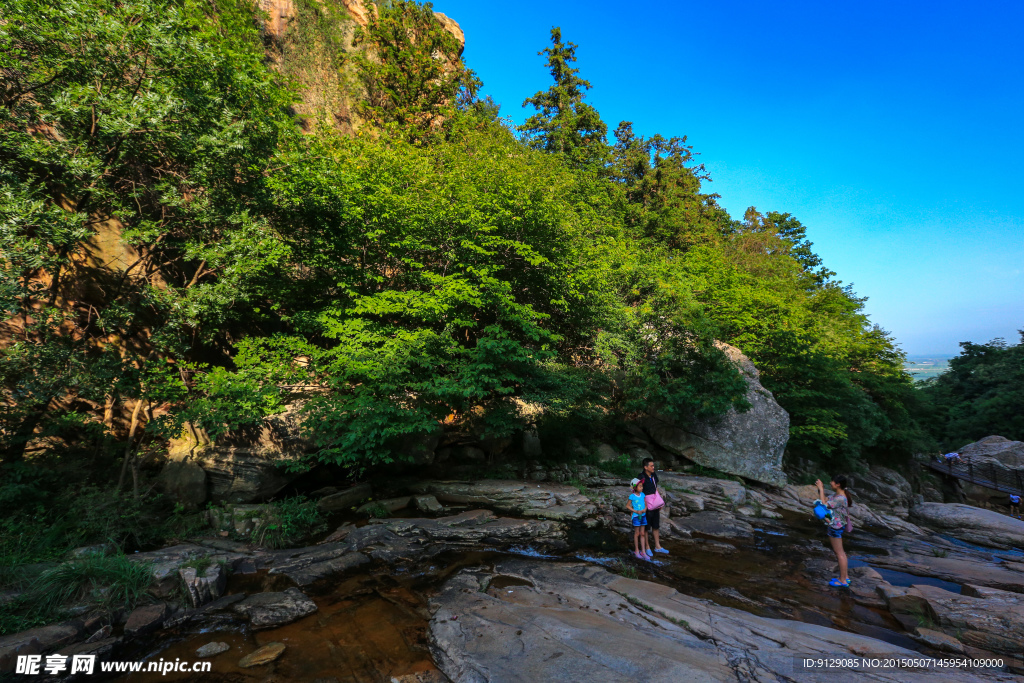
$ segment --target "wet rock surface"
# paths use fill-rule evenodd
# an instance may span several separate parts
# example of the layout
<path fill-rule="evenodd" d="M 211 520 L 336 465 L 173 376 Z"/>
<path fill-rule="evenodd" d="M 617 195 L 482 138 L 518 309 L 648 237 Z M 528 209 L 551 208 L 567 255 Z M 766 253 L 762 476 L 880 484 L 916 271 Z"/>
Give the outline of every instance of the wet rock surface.
<path fill-rule="evenodd" d="M 582 680 L 593 682 L 641 679 L 650 681 L 825 680 L 821 673 L 793 666 L 798 657 L 868 656 L 874 654 L 914 657 L 918 654 L 875 639 L 813 624 L 761 617 L 687 596 L 661 584 L 619 577 L 593 565 L 569 565 L 507 559 L 488 571 L 465 570 L 448 581 L 430 603 L 433 614 L 430 624 L 431 649 L 441 670 L 455 682 L 499 681 Z M 945 671 L 901 671 L 843 672 L 844 679 L 858 678 L 897 681 L 948 681 Z M 519 579 L 519 585 L 491 586 L 504 576 Z M 983 680 L 970 673 L 958 673 L 958 681 Z"/>
<path fill-rule="evenodd" d="M 242 658 L 237 665 L 241 668 L 249 668 L 268 664 L 279 658 L 283 654 L 286 649 L 286 644 L 274 642 L 264 646 L 252 653 Z"/>
<path fill-rule="evenodd" d="M 678 680 L 784 680 L 777 657 L 796 649 L 881 643 L 875 651 L 1013 657 L 1012 644 L 1022 638 L 1019 597 L 1024 596 L 1024 553 L 980 547 L 945 536 L 901 518 L 899 506 L 875 507 L 859 500 L 854 509 L 855 532 L 844 538 L 855 583 L 847 590 L 827 586 L 838 570 L 819 523 L 809 513 L 814 487 L 753 488 L 736 481 L 663 472 L 662 540 L 671 552 L 644 563 L 624 553 L 629 527 L 625 488 L 594 469 L 585 488 L 546 481 L 426 482 L 408 497 L 402 517 L 346 522 L 316 545 L 274 551 L 224 539 L 202 539 L 133 557 L 152 563 L 156 588 L 186 584 L 197 588 L 188 607 L 168 608 L 141 629 L 110 630 L 109 624 L 85 620 L 0 640 L 0 660 L 20 654 L 97 651 L 112 659 L 131 659 L 124 648 L 164 638 L 172 630 L 194 634 L 165 651 L 187 659 L 215 639 L 232 650 L 217 660 L 247 682 L 272 670 L 292 681 L 331 677 L 340 666 L 353 681 L 409 680 L 408 675 L 443 676 L 432 667 L 448 657 L 445 671 L 455 680 L 500 680 L 520 655 L 514 644 L 538 652 L 522 669 L 546 681 L 572 671 L 601 680 L 638 674 L 667 681 L 684 669 L 696 672 Z M 462 593 L 484 630 L 464 631 L 463 643 L 439 641 L 429 658 L 427 596 L 468 579 L 453 577 L 463 566 L 495 604 Z M 241 668 L 239 659 L 272 642 L 286 642 L 292 650 L 266 667 Z M 469 505 L 522 510 L 513 517 L 478 508 L 438 517 L 423 516 Z M 639 664 L 634 644 L 641 629 L 651 629 L 647 664 Z M 232 583 L 217 596 L 215 567 L 232 570 Z M 598 593 L 615 594 L 627 607 L 603 610 Z M 489 632 L 521 622 L 503 641 Z M 390 634 L 388 648 L 374 643 L 380 629 Z M 528 604 L 518 602 L 530 586 L 536 588 Z M 636 584 L 608 584 L 628 578 L 638 576 Z M 511 560 L 517 553 L 545 559 Z M 340 493 L 326 488 L 320 499 Z M 604 659 L 593 653 L 605 646 Z"/>
<path fill-rule="evenodd" d="M 519 544 L 535 544 L 552 549 L 565 549 L 566 530 L 563 524 L 554 521 L 497 517 L 488 510 L 472 510 L 448 517 L 372 520 L 363 527 L 353 527 L 346 531 L 344 540 L 305 548 L 276 552 L 269 562 L 271 573 L 287 575 L 299 586 L 307 586 L 319 580 L 368 563 L 374 560 L 391 565 L 425 560 L 452 549 L 490 549 Z"/>
<path fill-rule="evenodd" d="M 316 604 L 297 588 L 290 588 L 281 592 L 256 593 L 235 604 L 232 608 L 235 612 L 246 617 L 249 621 L 253 629 L 275 628 L 292 622 L 314 613 L 317 609 Z"/>
<path fill-rule="evenodd" d="M 197 649 L 195 653 L 197 657 L 204 658 L 212 657 L 227 651 L 231 649 L 229 644 L 222 642 L 212 642 Z"/>

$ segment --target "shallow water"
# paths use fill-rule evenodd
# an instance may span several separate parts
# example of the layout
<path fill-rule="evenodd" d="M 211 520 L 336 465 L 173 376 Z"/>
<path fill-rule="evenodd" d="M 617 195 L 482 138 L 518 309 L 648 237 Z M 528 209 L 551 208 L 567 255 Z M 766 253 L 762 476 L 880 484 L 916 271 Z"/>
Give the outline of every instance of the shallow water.
<path fill-rule="evenodd" d="M 851 558 L 848 563 L 848 567 L 868 566 L 876 571 L 889 583 L 894 586 L 907 587 L 914 585 L 925 585 L 934 586 L 958 594 L 962 593 L 962 585 L 932 577 L 919 576 L 899 571 L 876 566 L 865 560 Z"/>
<path fill-rule="evenodd" d="M 848 591 L 827 588 L 806 573 L 806 561 L 830 560 L 832 555 L 824 546 L 820 526 L 797 515 L 788 515 L 783 521 L 755 520 L 759 528 L 750 542 L 728 541 L 737 551 L 725 554 L 723 545 L 664 541 L 671 554 L 656 556 L 655 562 L 639 562 L 628 552 L 626 540 L 611 532 L 574 527 L 568 537 L 573 550 L 559 557 L 525 545 L 504 551 L 450 552 L 421 565 L 383 571 L 375 567 L 321 582 L 307 592 L 320 608 L 315 614 L 281 628 L 253 632 L 242 621 L 226 615 L 219 621 L 159 634 L 159 639 L 123 659 L 195 661 L 195 649 L 213 641 L 227 642 L 231 649 L 211 659 L 214 672 L 201 675 L 204 681 L 260 682 L 335 679 L 340 683 L 378 683 L 394 676 L 436 669 L 428 650 L 428 598 L 452 573 L 471 566 L 492 567 L 497 558 L 511 554 L 555 561 L 560 559 L 591 562 L 621 573 L 669 585 L 684 593 L 766 617 L 790 619 L 856 632 L 909 649 L 920 649 L 888 612 L 857 605 Z M 254 592 L 285 589 L 290 583 L 285 576 L 264 574 L 231 577 L 228 592 Z M 244 670 L 236 666 L 241 658 L 268 642 L 284 642 L 288 648 L 276 663 Z M 194 674 L 148 674 L 122 676 L 123 682 L 194 680 Z M 496 577 L 489 586 L 496 590 L 512 590 L 526 582 L 512 577 Z M 878 569 L 893 585 L 907 585 L 900 572 Z M 906 576 L 915 583 L 960 587 L 951 583 Z M 851 549 L 852 566 L 870 562 L 870 555 L 858 554 Z M 871 533 L 861 532 L 861 545 L 873 547 Z"/>
<path fill-rule="evenodd" d="M 426 594 L 465 566 L 491 566 L 497 554 L 490 552 L 438 556 L 424 571 L 387 574 L 371 570 L 326 581 L 312 587 L 306 592 L 319 608 L 315 614 L 279 628 L 253 631 L 242 621 L 225 614 L 212 624 L 186 625 L 176 632 L 162 632 L 158 641 L 123 656 L 123 660 L 168 661 L 196 661 L 195 650 L 209 642 L 226 642 L 231 649 L 210 659 L 213 672 L 201 675 L 201 681 L 247 682 L 336 680 L 340 683 L 380 683 L 401 675 L 436 669 L 427 646 L 428 615 Z M 292 584 L 285 576 L 263 573 L 231 577 L 227 593 L 280 590 Z M 240 658 L 271 642 L 283 642 L 288 648 L 275 663 L 246 669 L 238 668 Z M 197 680 L 196 673 L 142 673 L 125 675 L 117 680 L 132 682 Z"/>

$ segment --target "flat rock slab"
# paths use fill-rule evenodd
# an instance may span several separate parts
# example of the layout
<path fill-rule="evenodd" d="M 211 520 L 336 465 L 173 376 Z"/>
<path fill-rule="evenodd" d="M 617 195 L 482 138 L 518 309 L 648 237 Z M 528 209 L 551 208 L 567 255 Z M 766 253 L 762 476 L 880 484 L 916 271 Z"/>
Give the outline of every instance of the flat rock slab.
<path fill-rule="evenodd" d="M 920 657 L 917 653 L 868 637 L 808 623 L 765 618 L 684 595 L 659 584 L 623 578 L 591 565 L 544 563 L 526 560 L 509 560 L 498 563 L 493 570 L 465 570 L 449 580 L 429 603 L 434 614 L 430 624 L 431 651 L 442 672 L 459 683 L 557 681 L 584 681 L 591 683 L 706 681 L 828 681 L 857 679 L 906 683 L 951 680 L 944 670 L 844 671 L 840 679 L 835 672 L 806 670 L 794 665 L 796 658 L 875 655 Z M 489 586 L 497 576 L 517 578 L 522 586 L 503 581 L 498 589 Z M 957 681 L 992 680 L 957 671 Z"/>
<path fill-rule="evenodd" d="M 718 538 L 740 538 L 744 539 L 753 537 L 753 527 L 746 522 L 728 513 L 709 511 L 705 511 L 692 514 L 677 522 L 682 527 L 703 535 Z"/>
<path fill-rule="evenodd" d="M 262 562 L 265 554 L 221 549 L 207 545 L 187 543 L 152 551 L 136 553 L 129 556 L 133 562 L 150 563 L 154 580 L 151 590 L 157 597 L 169 599 L 179 585 L 179 571 L 183 565 L 198 558 L 208 558 L 215 563 L 222 563 L 234 567 L 248 561 L 258 564 Z M 226 548 L 235 546 L 225 544 Z M 206 542 L 212 544 L 213 540 Z"/>
<path fill-rule="evenodd" d="M 480 480 L 476 481 L 434 481 L 424 482 L 413 487 L 417 494 L 433 494 L 438 501 L 459 504 L 475 504 L 494 508 L 498 510 L 522 514 L 530 510 L 530 516 L 574 520 L 578 520 L 593 514 L 596 509 L 588 497 L 584 496 L 576 487 L 546 482 L 541 483 L 511 480 Z M 544 510 L 550 511 L 546 516 Z"/>
<path fill-rule="evenodd" d="M 995 511 L 974 507 L 969 505 L 928 502 L 914 506 L 910 511 L 910 516 L 919 524 L 923 524 L 940 530 L 958 539 L 979 545 L 1003 549 L 1015 547 L 1024 549 L 1024 522 L 1007 516 Z"/>
<path fill-rule="evenodd" d="M 700 494 L 721 499 L 733 505 L 738 505 L 747 501 L 748 491 L 744 485 L 736 481 L 702 476 L 690 476 L 672 472 L 658 472 L 659 480 L 671 489 L 673 493 L 691 491 Z"/>
<path fill-rule="evenodd" d="M 170 614 L 169 607 L 165 602 L 136 608 L 129 616 L 124 628 L 124 634 L 131 636 L 143 635 L 159 629 Z"/>
<path fill-rule="evenodd" d="M 275 642 L 266 645 L 241 659 L 237 665 L 241 668 L 248 668 L 268 664 L 274 661 L 280 657 L 286 649 L 286 644 Z"/>
<path fill-rule="evenodd" d="M 418 495 L 413 497 L 413 502 L 416 509 L 422 512 L 433 513 L 441 512 L 444 508 L 434 495 Z"/>
<path fill-rule="evenodd" d="M 270 573 L 280 573 L 289 577 L 299 586 L 308 586 L 316 581 L 368 563 L 371 559 L 364 554 L 355 551 L 350 539 L 345 542 L 331 542 L 316 546 L 277 552 Z"/>
<path fill-rule="evenodd" d="M 64 623 L 48 625 L 21 632 L 0 637 L 0 674 L 14 671 L 18 655 L 35 655 L 40 653 L 69 645 L 79 639 L 85 632 L 83 621 L 73 620 Z"/>
<path fill-rule="evenodd" d="M 317 605 L 297 588 L 290 588 L 282 592 L 259 593 L 248 597 L 242 601 L 235 604 L 232 609 L 236 612 L 248 618 L 253 629 L 273 628 L 287 624 L 309 615 L 317 611 Z"/>
<path fill-rule="evenodd" d="M 196 656 L 202 658 L 211 657 L 230 650 L 230 645 L 224 642 L 212 642 L 202 646 L 196 650 Z"/>

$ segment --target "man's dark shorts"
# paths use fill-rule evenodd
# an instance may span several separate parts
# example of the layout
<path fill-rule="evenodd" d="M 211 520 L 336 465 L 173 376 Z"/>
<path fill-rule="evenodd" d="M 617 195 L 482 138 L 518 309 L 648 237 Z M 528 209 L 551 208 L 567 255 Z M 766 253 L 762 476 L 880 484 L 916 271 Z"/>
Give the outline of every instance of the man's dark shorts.
<path fill-rule="evenodd" d="M 655 510 L 649 510 L 646 512 L 648 525 L 651 529 L 658 530 L 660 529 L 660 508 Z"/>

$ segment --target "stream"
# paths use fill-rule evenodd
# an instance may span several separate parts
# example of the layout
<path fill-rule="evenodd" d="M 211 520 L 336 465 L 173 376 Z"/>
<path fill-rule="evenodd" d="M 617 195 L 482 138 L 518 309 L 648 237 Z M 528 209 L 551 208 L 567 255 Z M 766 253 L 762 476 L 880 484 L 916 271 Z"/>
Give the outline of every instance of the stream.
<path fill-rule="evenodd" d="M 276 681 L 376 683 L 400 676 L 436 670 L 428 646 L 428 598 L 450 577 L 465 567 L 493 567 L 495 562 L 510 555 L 523 555 L 548 561 L 586 561 L 629 576 L 670 586 L 683 593 L 765 617 L 794 620 L 850 631 L 912 650 L 923 650 L 888 611 L 856 603 L 850 592 L 827 588 L 819 573 L 833 560 L 818 526 L 804 516 L 786 512 L 781 520 L 756 519 L 754 538 L 748 541 L 704 539 L 665 540 L 669 554 L 647 564 L 628 557 L 625 540 L 613 532 L 573 526 L 569 536 L 570 550 L 555 557 L 525 546 L 502 550 L 486 548 L 473 552 L 448 552 L 417 564 L 382 569 L 374 564 L 317 582 L 306 591 L 319 608 L 316 613 L 280 628 L 254 631 L 242 620 L 227 613 L 138 641 L 123 659 L 196 661 L 195 649 L 214 641 L 228 643 L 230 650 L 213 658 L 213 672 L 202 676 L 202 681 Z M 291 584 L 285 576 L 263 572 L 229 577 L 227 594 L 282 590 Z M 885 537 L 860 528 L 847 545 L 851 567 L 870 566 L 874 555 L 884 552 Z M 283 642 L 289 651 L 273 665 L 274 676 L 268 678 L 266 665 L 243 670 L 236 665 L 243 656 L 270 642 Z M 958 584 L 876 568 L 893 585 L 929 584 L 960 592 Z M 195 674 L 180 673 L 123 675 L 120 681 L 191 680 Z"/>

